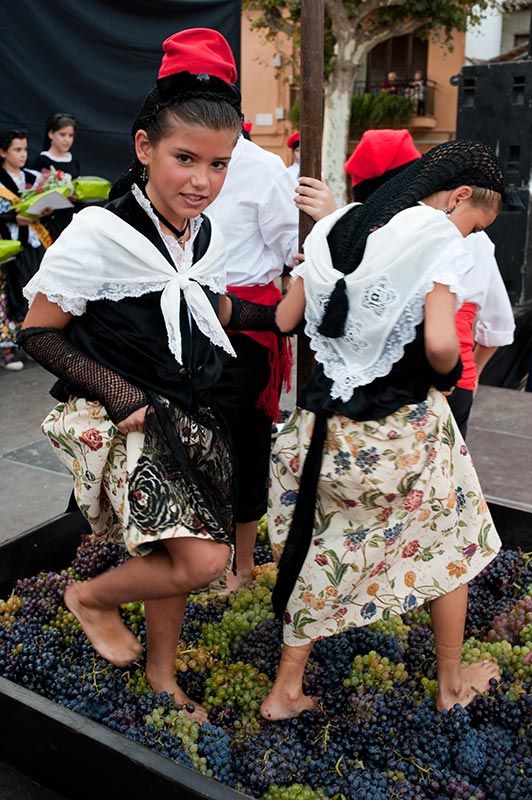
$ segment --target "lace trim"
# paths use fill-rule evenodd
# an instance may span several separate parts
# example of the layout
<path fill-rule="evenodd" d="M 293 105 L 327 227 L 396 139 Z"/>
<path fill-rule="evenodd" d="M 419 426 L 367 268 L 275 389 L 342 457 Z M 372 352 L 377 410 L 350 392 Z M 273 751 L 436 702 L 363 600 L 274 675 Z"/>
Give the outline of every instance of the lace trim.
<path fill-rule="evenodd" d="M 50 302 L 57 303 L 65 313 L 71 313 L 76 316 L 80 316 L 85 312 L 87 302 L 105 299 L 116 301 L 129 297 L 139 297 L 149 292 L 162 291 L 168 283 L 168 278 L 129 286 L 126 290 L 122 283 L 104 283 L 99 286 L 97 291 L 90 291 L 84 290 L 84 296 L 80 297 L 79 292 L 75 293 L 68 292 L 62 284 L 53 280 L 50 275 L 45 275 L 37 272 L 31 282 L 31 291 L 27 286 L 23 288 L 23 293 L 30 305 L 38 292 L 44 294 Z"/>
<path fill-rule="evenodd" d="M 332 398 L 348 402 L 356 388 L 370 383 L 377 378 L 386 376 L 394 365 L 403 357 L 405 346 L 414 340 L 417 326 L 424 319 L 424 307 L 426 294 L 432 291 L 436 282 L 448 285 L 451 292 L 457 296 L 456 309 L 462 304 L 462 290 L 456 279 L 456 275 L 444 274 L 428 279 L 406 305 L 384 344 L 383 351 L 377 360 L 365 367 L 352 362 L 348 364 L 334 346 L 334 341 L 319 334 L 318 329 L 328 297 L 324 295 L 318 297 L 319 316 L 307 317 L 305 332 L 310 341 L 310 346 L 316 354 L 316 358 L 323 366 L 325 375 L 333 381 L 330 393 Z M 354 349 L 353 355 L 368 347 L 369 343 L 360 335 L 361 323 L 350 324 L 348 321 L 344 338 Z M 311 309 L 307 305 L 308 313 L 312 314 Z"/>

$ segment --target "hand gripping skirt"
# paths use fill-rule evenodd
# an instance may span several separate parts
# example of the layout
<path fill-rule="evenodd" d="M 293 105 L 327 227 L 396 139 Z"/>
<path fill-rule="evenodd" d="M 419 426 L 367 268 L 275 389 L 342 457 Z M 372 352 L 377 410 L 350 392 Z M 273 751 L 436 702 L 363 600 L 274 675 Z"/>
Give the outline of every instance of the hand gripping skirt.
<path fill-rule="evenodd" d="M 161 540 L 182 537 L 197 537 L 233 544 L 233 478 L 232 455 L 224 428 L 208 407 L 187 413 L 159 397 L 157 405 L 160 414 L 151 413 L 146 417 L 145 433 L 120 434 L 100 403 L 72 397 L 68 402 L 58 404 L 43 422 L 42 428 L 62 462 L 74 477 L 74 493 L 78 506 L 90 525 L 93 533 L 106 539 L 126 546 L 131 555 L 145 555 Z"/>
<path fill-rule="evenodd" d="M 360 626 L 414 609 L 426 601 L 448 593 L 475 577 L 495 556 L 501 546 L 468 451 L 456 427 L 447 402 L 439 392 L 432 390 L 424 403 L 405 406 L 382 420 L 359 422 L 337 415 L 329 419 L 318 488 L 318 497 L 311 544 L 284 613 L 284 643 L 298 646 L 320 637 L 335 634 L 351 626 Z M 279 560 L 285 543 L 299 489 L 300 475 L 314 425 L 314 413 L 297 408 L 277 437 L 271 459 L 268 528 L 274 555 Z"/>

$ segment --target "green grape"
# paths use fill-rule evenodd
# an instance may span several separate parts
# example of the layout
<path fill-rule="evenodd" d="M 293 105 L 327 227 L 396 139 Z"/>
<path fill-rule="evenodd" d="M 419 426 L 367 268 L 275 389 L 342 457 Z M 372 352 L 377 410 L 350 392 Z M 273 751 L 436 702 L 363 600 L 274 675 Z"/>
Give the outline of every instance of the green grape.
<path fill-rule="evenodd" d="M 512 674 L 514 680 L 520 681 L 532 679 L 532 649 L 526 645 L 513 645 L 507 641 L 483 642 L 470 638 L 464 642 L 462 654 L 462 663 L 469 664 L 490 658 L 498 663 L 501 668 L 506 669 Z"/>
<path fill-rule="evenodd" d="M 382 619 L 373 623 L 369 627 L 370 629 L 378 631 L 386 635 L 394 636 L 402 642 L 408 641 L 409 626 L 406 624 L 400 616 L 394 615 L 386 619 Z"/>
<path fill-rule="evenodd" d="M 145 615 L 144 604 L 138 601 L 122 604 L 121 608 L 126 626 L 136 635 L 138 635 L 143 627 L 145 622 Z"/>
<path fill-rule="evenodd" d="M 275 580 L 275 570 L 269 565 L 264 565 L 270 569 L 259 568 L 260 571 L 251 586 L 240 589 L 236 594 L 230 597 L 227 609 L 219 623 L 205 623 L 198 644 L 199 648 L 215 655 L 227 662 L 233 653 L 237 650 L 241 643 L 260 622 L 273 618 L 274 614 L 271 604 L 271 593 Z"/>
<path fill-rule="evenodd" d="M 261 796 L 260 800 L 327 800 L 327 794 L 320 789 L 314 789 L 310 787 L 299 784 L 292 784 L 289 786 L 282 787 L 272 784 L 269 788 L 266 793 Z"/>
<path fill-rule="evenodd" d="M 368 654 L 355 656 L 349 675 L 343 682 L 344 687 L 356 689 L 362 692 L 372 687 L 385 691 L 392 688 L 395 682 L 404 682 L 409 678 L 404 664 L 391 662 L 387 657 L 383 657 L 371 650 Z"/>
<path fill-rule="evenodd" d="M 60 605 L 55 616 L 49 623 L 42 626 L 42 630 L 46 633 L 54 629 L 60 631 L 66 642 L 70 640 L 74 634 L 80 630 L 80 626 L 75 616 L 63 606 Z"/>
<path fill-rule="evenodd" d="M 183 747 L 197 770 L 208 777 L 212 777 L 212 772 L 207 766 L 206 759 L 198 755 L 198 743 L 200 727 L 198 723 L 179 710 L 175 709 L 167 711 L 162 707 L 158 707 L 145 717 L 145 726 L 152 726 L 155 730 L 160 732 L 167 731 L 180 740 Z"/>
<path fill-rule="evenodd" d="M 257 718 L 260 706 L 271 688 L 271 683 L 267 676 L 260 672 L 251 664 L 239 661 L 228 665 L 220 664 L 214 667 L 206 681 L 204 706 L 208 710 L 217 707 L 241 709 L 240 722 L 244 723 Z"/>
<path fill-rule="evenodd" d="M 23 602 L 21 598 L 13 594 L 5 601 L 0 600 L 0 624 L 10 628 L 15 621 L 15 618 L 18 611 L 22 606 Z"/>
<path fill-rule="evenodd" d="M 265 514 L 259 521 L 257 528 L 257 540 L 259 543 L 263 543 L 267 542 L 268 538 L 268 534 L 267 515 Z"/>

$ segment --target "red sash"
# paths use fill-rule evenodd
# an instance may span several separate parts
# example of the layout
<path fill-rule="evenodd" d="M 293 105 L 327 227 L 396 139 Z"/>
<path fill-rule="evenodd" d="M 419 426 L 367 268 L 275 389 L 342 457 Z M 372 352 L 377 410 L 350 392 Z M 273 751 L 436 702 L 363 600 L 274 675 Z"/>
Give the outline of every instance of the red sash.
<path fill-rule="evenodd" d="M 279 420 L 279 394 L 282 386 L 289 392 L 291 387 L 291 375 L 293 359 L 291 343 L 288 337 L 279 338 L 274 332 L 249 331 L 238 331 L 251 338 L 269 351 L 269 362 L 270 376 L 269 381 L 257 400 L 257 407 L 275 422 Z M 245 286 L 228 286 L 227 291 L 232 293 L 241 299 L 266 305 L 273 305 L 281 300 L 282 294 L 273 281 L 265 285 Z"/>
<path fill-rule="evenodd" d="M 476 304 L 469 302 L 465 302 L 461 307 L 456 314 L 455 319 L 456 329 L 460 345 L 460 352 L 463 368 L 461 379 L 457 383 L 457 387 L 469 390 L 474 390 L 477 382 L 477 372 L 473 354 L 474 350 L 474 326 L 478 308 Z"/>

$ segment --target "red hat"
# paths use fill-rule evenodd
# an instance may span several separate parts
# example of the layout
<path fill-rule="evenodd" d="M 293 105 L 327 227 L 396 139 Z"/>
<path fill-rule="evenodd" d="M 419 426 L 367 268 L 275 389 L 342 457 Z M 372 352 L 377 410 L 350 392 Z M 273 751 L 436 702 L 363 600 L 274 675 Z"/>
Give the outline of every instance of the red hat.
<path fill-rule="evenodd" d="M 243 121 L 242 126 L 243 130 L 248 133 L 251 133 L 253 127 L 253 123 L 249 121 Z"/>
<path fill-rule="evenodd" d="M 160 79 L 182 72 L 189 72 L 196 75 L 207 75 L 216 77 L 233 86 L 237 79 L 237 69 L 232 51 L 227 41 L 218 31 L 207 28 L 193 28 L 177 32 L 164 41 L 162 47 L 164 53 L 158 77 Z"/>
<path fill-rule="evenodd" d="M 300 145 L 300 133 L 296 130 L 288 137 L 286 143 L 288 147 L 294 149 Z"/>
<path fill-rule="evenodd" d="M 421 153 L 416 147 L 409 131 L 405 129 L 400 130 L 382 129 L 380 130 L 368 130 L 364 132 L 359 143 L 350 157 L 344 165 L 344 171 L 351 176 L 353 186 L 366 180 L 375 178 L 421 157 Z"/>

